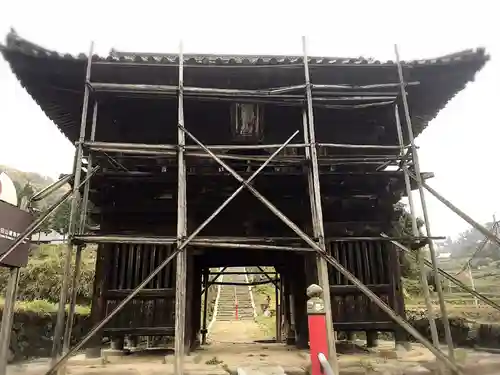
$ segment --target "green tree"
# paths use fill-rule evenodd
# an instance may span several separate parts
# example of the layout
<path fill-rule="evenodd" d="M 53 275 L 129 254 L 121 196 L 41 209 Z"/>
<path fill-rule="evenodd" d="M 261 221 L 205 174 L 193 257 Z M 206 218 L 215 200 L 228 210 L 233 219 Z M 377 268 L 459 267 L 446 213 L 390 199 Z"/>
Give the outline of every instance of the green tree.
<path fill-rule="evenodd" d="M 398 222 L 394 229 L 395 235 L 402 237 L 413 237 L 412 220 L 406 205 L 400 202 L 396 205 L 396 210 L 400 212 L 400 217 Z M 409 254 L 405 253 L 400 258 L 402 276 L 406 278 L 417 279 L 419 270 L 418 263 Z M 426 241 L 419 242 L 409 241 L 401 241 L 403 245 L 410 249 L 416 256 L 419 249 L 426 245 Z M 420 234 L 424 223 L 421 218 L 417 217 L 417 227 Z"/>
<path fill-rule="evenodd" d="M 51 228 L 61 234 L 66 235 L 68 232 L 68 228 L 70 219 L 71 205 L 71 199 L 68 199 L 61 205 L 53 216 Z"/>

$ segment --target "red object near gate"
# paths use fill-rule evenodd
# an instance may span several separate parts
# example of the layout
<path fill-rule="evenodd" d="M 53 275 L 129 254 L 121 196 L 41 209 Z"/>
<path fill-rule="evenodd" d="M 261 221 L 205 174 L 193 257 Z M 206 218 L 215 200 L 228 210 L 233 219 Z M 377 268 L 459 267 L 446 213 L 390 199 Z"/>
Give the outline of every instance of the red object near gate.
<path fill-rule="evenodd" d="M 320 287 L 313 284 L 308 288 L 307 293 L 310 298 L 307 302 L 308 325 L 309 331 L 309 341 L 311 365 L 311 375 L 323 375 L 324 373 L 318 356 L 321 352 L 328 361 L 329 353 L 327 335 L 326 315 L 324 303 L 323 299 L 320 296 L 322 291 Z"/>
<path fill-rule="evenodd" d="M 311 369 L 311 375 L 322 375 L 323 373 L 318 357 L 319 353 L 323 353 L 328 360 L 328 348 L 326 328 L 326 318 L 325 314 L 308 314 L 309 337 L 310 345 Z"/>

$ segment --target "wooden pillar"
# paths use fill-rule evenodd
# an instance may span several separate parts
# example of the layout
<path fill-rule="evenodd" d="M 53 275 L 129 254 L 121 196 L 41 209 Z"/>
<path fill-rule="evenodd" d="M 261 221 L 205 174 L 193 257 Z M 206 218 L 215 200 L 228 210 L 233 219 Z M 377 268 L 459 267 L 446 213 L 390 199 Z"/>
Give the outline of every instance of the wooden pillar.
<path fill-rule="evenodd" d="M 292 329 L 291 318 L 291 312 L 290 295 L 291 297 L 290 288 L 290 273 L 282 269 L 281 274 L 283 285 L 282 291 L 283 295 L 282 301 L 283 299 L 283 328 L 285 335 L 285 341 L 287 345 L 294 344 L 295 340 L 294 334 Z"/>
<path fill-rule="evenodd" d="M 377 346 L 378 344 L 378 332 L 376 331 L 367 331 L 366 334 L 367 348 L 373 348 Z"/>
<path fill-rule="evenodd" d="M 299 255 L 295 260 L 293 270 L 294 268 L 294 276 L 291 280 L 291 284 L 294 308 L 294 322 L 296 341 L 295 345 L 299 348 L 308 348 L 308 330 L 306 306 L 307 302 L 307 298 L 306 291 L 307 287 L 306 278 L 303 266 L 304 258 Z"/>
<path fill-rule="evenodd" d="M 97 250 L 95 270 L 95 276 L 93 286 L 93 291 L 90 318 L 90 325 L 95 326 L 106 317 L 106 308 L 107 302 L 105 296 L 106 291 L 108 287 L 108 274 L 110 262 L 112 255 L 111 250 L 113 245 L 109 244 L 99 244 Z M 101 349 L 102 333 L 97 332 L 87 345 L 86 354 L 87 358 L 93 358 L 100 357 L 101 353 Z"/>
<path fill-rule="evenodd" d="M 208 324 L 207 320 L 209 291 L 208 283 L 209 277 L 209 273 L 210 269 L 209 268 L 205 266 L 203 270 L 203 288 L 205 292 L 204 291 L 203 298 L 203 310 L 204 308 L 203 315 L 203 321 L 201 333 L 202 335 L 201 345 L 206 345 L 207 341 L 206 342 L 207 336 L 207 324 Z"/>
<path fill-rule="evenodd" d="M 202 285 L 201 278 L 202 274 L 202 270 L 201 265 L 198 258 L 194 256 L 194 270 L 195 268 L 194 277 L 195 275 L 193 286 L 193 305 L 192 326 L 193 326 L 191 342 L 191 350 L 195 350 L 200 344 L 200 338 L 199 338 L 201 322 L 201 307 L 202 309 L 201 301 L 202 297 L 201 295 Z"/>
<path fill-rule="evenodd" d="M 402 288 L 401 265 L 398 251 L 396 247 L 388 242 L 385 244 L 386 250 L 390 255 L 389 262 L 390 266 L 389 268 L 392 272 L 391 277 L 392 291 L 393 309 L 406 320 L 405 302 Z M 396 347 L 402 346 L 409 349 L 409 338 L 407 332 L 395 323 L 394 334 L 395 343 Z"/>
<path fill-rule="evenodd" d="M 194 256 L 191 254 L 187 254 L 186 292 L 185 315 L 185 354 L 189 356 L 192 346 L 193 332 L 195 328 L 193 324 L 194 308 L 194 303 L 195 303 L 193 294 L 194 292 L 194 284 L 196 277 L 195 273 L 194 260 Z"/>

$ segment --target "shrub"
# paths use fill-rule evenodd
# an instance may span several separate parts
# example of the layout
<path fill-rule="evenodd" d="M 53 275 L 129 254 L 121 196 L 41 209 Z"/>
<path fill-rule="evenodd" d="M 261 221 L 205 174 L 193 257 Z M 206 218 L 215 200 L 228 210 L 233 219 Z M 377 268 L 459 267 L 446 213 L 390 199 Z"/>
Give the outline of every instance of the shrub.
<path fill-rule="evenodd" d="M 62 283 L 61 281 L 63 273 L 65 245 L 41 245 L 31 251 L 29 261 L 27 267 L 21 269 L 18 292 L 18 300 L 24 301 L 41 300 L 54 303 L 58 302 Z M 89 305 L 91 300 L 94 276 L 95 262 L 95 249 L 88 248 L 82 252 L 82 260 L 78 285 L 77 300 L 78 304 Z M 9 274 L 7 269 L 0 269 L 0 288 L 4 294 Z M 72 273 L 74 272 L 74 254 L 73 256 Z"/>

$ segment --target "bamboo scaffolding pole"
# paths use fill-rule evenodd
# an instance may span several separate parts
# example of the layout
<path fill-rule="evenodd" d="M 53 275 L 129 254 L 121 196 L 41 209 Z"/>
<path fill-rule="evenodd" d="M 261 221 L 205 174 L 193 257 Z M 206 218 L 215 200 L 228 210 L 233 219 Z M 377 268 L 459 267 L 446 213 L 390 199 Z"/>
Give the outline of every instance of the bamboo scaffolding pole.
<path fill-rule="evenodd" d="M 308 179 L 309 185 L 309 194 L 311 205 L 315 209 L 311 211 L 314 236 L 318 241 L 318 246 L 326 253 L 325 233 L 324 229 L 320 187 L 318 159 L 316 145 L 313 100 L 308 62 L 306 37 L 302 36 L 302 43 L 304 59 L 304 73 L 306 85 L 307 109 L 307 119 L 308 127 L 304 126 L 304 141 L 311 144 L 310 149 L 310 163 L 308 173 L 311 177 Z M 336 335 L 334 331 L 328 267 L 327 262 L 322 257 L 318 256 L 316 258 L 319 285 L 323 290 L 323 298 L 325 307 L 328 350 L 328 361 L 333 369 L 334 373 L 338 373 L 338 363 L 335 340 Z"/>
<path fill-rule="evenodd" d="M 79 232 L 82 233 L 85 231 L 87 214 L 88 208 L 88 204 L 90 189 L 90 180 L 84 185 L 84 190 L 82 202 L 82 209 L 80 221 Z M 91 128 L 90 141 L 94 143 L 95 139 L 97 122 L 98 108 L 98 103 L 99 102 L 95 101 L 93 109 L 92 125 Z M 92 153 L 89 153 L 88 159 L 87 174 L 93 167 L 93 157 Z"/>
<path fill-rule="evenodd" d="M 422 182 L 422 186 L 447 207 L 454 212 L 477 230 L 491 241 L 495 243 L 500 246 L 500 238 L 485 227 L 474 220 L 468 215 L 453 204 L 443 196 L 424 182 Z M 416 176 L 410 173 L 410 177 L 416 181 Z"/>
<path fill-rule="evenodd" d="M 229 272 L 224 272 L 223 275 L 274 275 L 278 273 L 276 272 L 268 272 L 264 271 L 260 272 L 247 272 L 249 271 L 241 272 L 237 272 L 227 271 Z M 210 275 L 214 275 L 219 274 L 216 272 L 210 272 Z M 260 268 L 262 267 L 257 267 Z"/>
<path fill-rule="evenodd" d="M 378 156 L 374 156 L 361 158 L 353 157 L 322 157 L 319 161 L 321 165 L 331 165 L 334 163 L 343 165 L 346 164 L 379 164 L 388 161 L 393 163 L 397 162 L 400 158 L 396 156 L 387 156 L 382 155 Z M 175 157 L 176 151 L 133 150 L 119 149 L 115 149 L 103 147 L 94 147 L 92 151 L 96 151 L 121 154 L 121 156 L 142 157 L 140 156 L 155 158 L 163 156 Z M 257 162 L 261 163 L 267 159 L 267 156 L 241 155 L 237 155 L 217 154 L 221 159 L 228 160 L 234 160 L 248 162 Z M 299 156 L 281 156 L 275 159 L 274 163 L 277 165 L 299 164 L 303 162 L 303 159 Z M 196 157 L 210 159 L 206 154 L 195 152 L 186 152 L 185 157 Z"/>
<path fill-rule="evenodd" d="M 209 153 L 220 165 L 241 183 L 262 203 L 266 206 L 281 220 L 321 256 L 344 276 L 384 312 L 388 314 L 391 318 L 433 353 L 436 357 L 442 361 L 454 371 L 460 375 L 464 374 L 452 361 L 430 342 L 405 320 L 393 310 L 383 301 L 350 272 L 345 268 L 333 257 L 327 253 L 312 239 L 261 194 L 251 185 L 245 181 L 242 177 L 213 153 L 210 149 L 205 148 L 205 152 Z M 204 145 L 187 130 L 183 128 L 187 135 L 200 146 Z"/>
<path fill-rule="evenodd" d="M 363 85 L 359 86 L 353 85 L 340 85 L 318 84 L 311 84 L 312 89 L 365 89 L 365 90 L 385 88 L 399 88 L 401 83 L 397 82 L 395 83 L 387 83 L 381 84 Z M 413 81 L 408 83 L 407 81 L 406 86 L 415 86 L 421 83 L 418 81 Z"/>
<path fill-rule="evenodd" d="M 305 248 L 290 246 L 282 246 L 266 245 L 282 241 L 289 242 L 297 242 L 301 240 L 294 237 L 196 237 L 199 238 L 192 241 L 193 245 L 201 247 L 242 247 L 259 249 L 260 246 L 266 246 L 266 249 L 273 250 L 284 250 L 292 248 L 303 251 L 310 251 Z M 140 244 L 151 244 L 166 245 L 176 243 L 175 237 L 161 237 L 147 236 L 125 235 L 75 235 L 73 239 L 75 243 L 117 243 Z M 444 236 L 437 236 L 429 237 L 421 236 L 417 237 L 407 236 L 403 236 L 382 238 L 378 236 L 368 237 L 370 236 L 354 236 L 350 237 L 329 237 L 326 241 L 331 242 L 364 241 L 378 241 L 382 240 L 389 241 L 420 241 L 432 239 L 435 240 L 442 240 L 447 238 Z M 264 242 L 261 244 L 255 244 L 256 247 L 245 243 Z"/>
<path fill-rule="evenodd" d="M 186 97 L 206 97 L 217 98 L 221 97 L 242 98 L 260 98 L 265 99 L 270 98 L 279 99 L 283 101 L 294 101 L 303 102 L 303 96 L 299 95 L 282 94 L 289 88 L 285 87 L 277 90 L 270 89 L 262 90 L 227 89 L 194 87 L 186 87 L 182 89 Z M 150 93 L 173 96 L 177 95 L 178 86 L 169 85 L 128 84 L 90 82 L 90 86 L 96 92 L 118 92 L 123 93 L 127 92 Z M 313 99 L 316 101 L 341 101 L 350 100 L 354 101 L 375 100 L 395 100 L 398 94 L 385 93 L 382 95 L 374 95 L 368 92 L 355 96 L 351 96 L 343 92 L 328 92 L 329 97 L 317 97 Z M 319 88 L 324 90 L 330 88 L 327 84 Z M 178 65 L 183 67 L 183 64 Z"/>
<path fill-rule="evenodd" d="M 419 276 L 423 291 L 426 308 L 426 313 L 430 328 L 432 342 L 436 348 L 439 348 L 439 337 L 435 320 L 434 310 L 431 300 L 427 279 L 427 275 L 425 271 L 424 262 L 425 257 L 421 249 L 419 249 L 417 257 L 419 265 Z M 405 188 L 409 205 L 409 210 L 412 227 L 412 233 L 414 237 L 419 237 L 420 233 L 418 227 L 410 179 L 406 163 L 402 163 L 401 167 L 404 175 Z M 401 123 L 397 105 L 395 105 L 394 109 L 398 138 L 399 143 L 401 147 L 400 153 L 404 156 L 404 143 Z M 444 368 L 439 365 L 439 370 L 442 375 L 444 372 Z"/>
<path fill-rule="evenodd" d="M 20 274 L 20 267 L 9 267 L 9 275 L 6 288 L 0 331 L 0 374 L 4 375 L 6 372 L 8 361 L 8 352 L 10 347 L 10 343 L 16 300 L 17 300 L 18 286 Z M 20 208 L 22 210 L 27 210 L 29 204 L 29 200 L 25 198 L 21 199 Z"/>
<path fill-rule="evenodd" d="M 427 236 L 432 236 L 428 212 L 423 188 L 417 148 L 415 144 L 411 119 L 409 111 L 409 106 L 407 100 L 407 95 L 405 87 L 404 78 L 397 45 L 394 46 L 396 58 L 396 62 L 400 84 L 401 93 L 407 129 L 412 152 L 413 162 L 416 174 L 416 180 L 418 187 L 421 204 Z M 448 347 L 448 354 L 451 362 L 455 365 L 454 347 L 453 343 L 444 294 L 440 280 L 440 275 L 438 271 L 436 253 L 433 241 L 429 241 L 428 245 L 433 267 L 434 278 L 435 276 L 437 293 L 439 297 L 439 301 L 446 342 Z"/>
<path fill-rule="evenodd" d="M 15 303 L 17 299 L 18 285 L 20 273 L 20 269 L 17 267 L 10 267 L 9 272 L 9 276 L 6 288 L 4 304 L 2 314 L 0 333 L 0 374 L 5 375 L 8 362 L 8 353 L 10 345 L 10 341 L 15 308 Z"/>
<path fill-rule="evenodd" d="M 150 144 L 128 143 L 102 142 L 94 142 L 90 141 L 83 144 L 91 150 L 109 149 L 130 151 L 134 150 L 153 151 L 176 151 L 178 146 L 170 144 Z M 400 150 L 400 145 L 379 145 L 331 143 L 316 143 L 317 146 L 328 148 L 342 148 L 379 149 L 383 150 L 387 149 L 394 150 Z M 211 150 L 253 150 L 278 148 L 282 146 L 279 144 L 269 144 L 239 145 L 235 144 L 233 145 L 206 145 Z M 287 145 L 287 148 L 310 148 L 310 143 L 294 143 Z M 186 145 L 185 150 L 200 150 L 201 148 L 196 145 Z M 405 145 L 405 149 L 411 147 Z"/>
<path fill-rule="evenodd" d="M 177 226 L 177 246 L 180 247 L 184 240 L 187 234 L 187 191 L 186 187 L 187 179 L 186 175 L 185 146 L 185 135 L 180 128 L 184 126 L 184 112 L 183 51 L 182 40 L 179 46 L 179 81 L 177 90 L 178 96 L 178 181 Z M 180 251 L 176 258 L 176 289 L 175 312 L 175 353 L 174 370 L 175 374 L 184 375 L 184 368 L 186 313 L 186 291 L 187 283 L 186 279 L 187 267 L 187 255 L 186 251 Z"/>
<path fill-rule="evenodd" d="M 66 320 L 65 329 L 63 339 L 63 353 L 68 352 L 71 340 L 77 296 L 78 286 L 78 280 L 80 276 L 82 253 L 84 249 L 82 245 L 77 247 L 75 258 L 75 268 L 72 276 L 71 285 L 71 294 L 68 314 Z M 84 231 L 86 222 L 90 187 L 90 179 L 88 179 L 84 185 L 84 193 L 82 199 L 79 225 L 77 233 L 81 233 Z M 95 139 L 98 106 L 96 101 L 94 104 L 92 116 L 91 141 Z M 87 170 L 87 174 L 92 170 L 93 164 L 92 155 L 89 154 Z"/>
<path fill-rule="evenodd" d="M 468 286 L 447 272 L 439 268 L 438 269 L 439 273 L 444 277 L 464 291 L 469 293 L 480 300 L 500 312 L 500 305 L 495 302 L 482 294 L 479 293 Z M 417 260 L 416 255 L 409 249 L 400 243 L 394 240 L 390 241 L 399 248 L 408 254 L 415 260 Z M 432 268 L 432 263 L 424 259 L 424 263 L 427 267 Z M 388 238 L 386 234 L 382 233 L 382 237 Z"/>
<path fill-rule="evenodd" d="M 36 202 L 40 201 L 44 199 L 63 186 L 71 181 L 73 177 L 73 175 L 65 175 L 55 182 L 40 191 L 36 193 L 30 198 L 29 199 L 28 207 L 30 206 L 32 202 Z"/>
<path fill-rule="evenodd" d="M 44 375 L 51 375 L 65 364 L 69 358 L 79 350 L 121 310 L 129 302 L 143 289 L 150 283 L 152 279 L 173 260 L 210 222 L 245 188 L 245 184 L 251 183 L 257 176 L 287 144 L 291 142 L 298 133 L 297 130 L 283 145 L 283 147 L 275 151 L 266 162 L 261 165 L 237 190 L 229 197 L 190 235 L 186 239 L 169 257 L 165 260 L 140 284 L 109 314 L 99 323 L 74 347 L 62 356 Z"/>
<path fill-rule="evenodd" d="M 468 275 L 471 285 L 472 290 L 476 291 L 474 280 L 472 273 L 471 264 L 470 266 L 470 262 L 471 261 L 467 262 L 467 267 Z M 478 301 L 477 297 L 474 296 L 474 303 L 477 309 L 478 305 Z"/>
<path fill-rule="evenodd" d="M 74 315 L 77 295 L 78 287 L 78 279 L 80 275 L 81 263 L 83 247 L 82 245 L 77 246 L 75 258 L 75 268 L 72 276 L 71 283 L 71 293 L 70 297 L 69 310 L 67 315 L 66 320 L 65 328 L 63 338 L 63 353 L 68 352 L 70 343 L 73 325 Z"/>
<path fill-rule="evenodd" d="M 79 141 L 76 147 L 76 155 L 73 170 L 74 177 L 73 192 L 73 199 L 71 202 L 71 207 L 68 228 L 68 239 L 64 259 L 64 268 L 58 309 L 53 339 L 52 354 L 51 352 L 52 363 L 55 363 L 60 353 L 64 331 L 65 306 L 68 298 L 68 289 L 70 281 L 71 263 L 73 245 L 70 238 L 74 234 L 77 209 L 80 202 L 80 192 L 78 187 L 80 183 L 82 169 L 83 147 L 83 143 L 85 139 L 90 91 L 89 86 L 85 84 L 84 96 L 82 108 L 82 112 L 80 128 Z M 94 46 L 92 41 L 90 48 L 89 56 L 87 62 L 85 82 L 87 83 L 90 81 L 93 50 Z"/>
<path fill-rule="evenodd" d="M 245 283 L 241 282 L 212 282 L 211 285 L 218 285 L 237 286 L 252 286 L 263 285 L 271 283 L 275 285 L 281 280 L 278 279 L 271 279 L 269 280 L 261 281 Z"/>
<path fill-rule="evenodd" d="M 194 240 L 192 244 L 198 247 L 223 248 L 239 249 L 241 248 L 259 250 L 273 250 L 282 251 L 305 252 L 313 252 L 314 250 L 307 248 L 302 247 L 286 246 L 280 246 L 260 244 L 253 244 L 249 243 L 245 244 L 234 243 L 214 242 L 208 242 L 198 241 Z"/>
<path fill-rule="evenodd" d="M 205 95 L 203 96 L 191 94 L 186 97 L 191 100 L 210 102 L 214 101 L 219 102 L 229 102 L 233 103 L 236 99 L 239 103 L 262 104 L 267 104 L 279 106 L 301 107 L 305 104 L 303 99 L 290 99 L 275 97 L 268 97 L 268 99 L 261 99 L 257 97 L 242 97 L 238 98 L 230 96 L 221 96 Z M 396 99 L 392 99 L 383 101 L 379 99 L 368 97 L 362 101 L 356 101 L 349 97 L 343 98 L 324 98 L 324 101 L 314 100 L 313 104 L 315 108 L 325 108 L 343 110 L 349 110 L 383 106 L 394 104 Z M 152 95 L 161 95 L 161 94 L 144 91 L 136 91 L 132 92 L 126 91 L 121 93 L 115 92 L 116 98 L 138 98 L 149 97 Z M 168 93 L 165 97 L 174 98 L 175 96 Z M 330 104 L 327 102 L 340 103 L 344 104 Z M 350 101 L 353 103 L 348 103 Z"/>
<path fill-rule="evenodd" d="M 201 333 L 202 335 L 201 344 L 206 346 L 207 342 L 207 319 L 208 297 L 208 293 L 204 293 L 203 310 L 203 320 Z M 203 271 L 203 285 L 204 283 L 203 291 L 208 290 L 209 275 L 210 273 L 209 268 L 205 268 Z"/>

